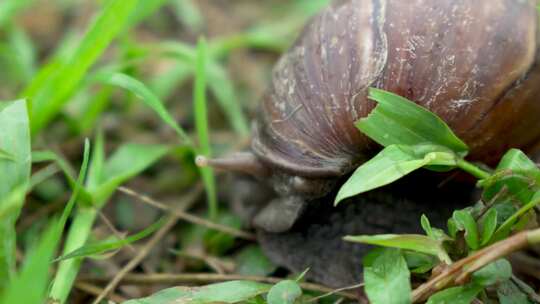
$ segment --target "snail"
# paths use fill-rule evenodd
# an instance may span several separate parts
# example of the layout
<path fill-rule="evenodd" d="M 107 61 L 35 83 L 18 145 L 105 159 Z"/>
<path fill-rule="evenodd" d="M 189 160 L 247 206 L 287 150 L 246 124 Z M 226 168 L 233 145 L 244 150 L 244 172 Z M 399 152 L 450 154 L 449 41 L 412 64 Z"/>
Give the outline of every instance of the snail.
<path fill-rule="evenodd" d="M 268 232 L 281 233 L 290 230 L 311 201 L 327 196 L 351 171 L 374 155 L 380 147 L 355 128 L 354 123 L 369 114 L 376 104 L 367 97 L 369 87 L 384 89 L 409 99 L 440 116 L 470 148 L 469 158 L 491 164 L 497 161 L 506 150 L 513 147 L 533 152 L 540 138 L 540 86 L 538 14 L 534 0 L 337 0 L 309 22 L 293 45 L 276 63 L 269 89 L 263 97 L 254 122 L 250 150 L 217 159 L 197 158 L 198 165 L 248 173 L 270 183 L 278 195 L 254 216 L 253 225 Z"/>

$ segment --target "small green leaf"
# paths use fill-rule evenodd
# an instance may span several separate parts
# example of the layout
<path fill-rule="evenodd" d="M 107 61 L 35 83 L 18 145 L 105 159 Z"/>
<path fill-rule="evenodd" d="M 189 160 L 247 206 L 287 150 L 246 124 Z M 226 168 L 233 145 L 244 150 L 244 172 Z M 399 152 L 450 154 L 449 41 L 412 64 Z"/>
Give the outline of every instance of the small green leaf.
<path fill-rule="evenodd" d="M 536 206 L 540 204 L 540 189 L 533 196 L 529 202 L 518 210 L 502 223 L 502 225 L 498 228 L 493 236 L 494 240 L 499 240 L 509 235 L 512 229 L 517 222 L 519 218 L 523 216 Z"/>
<path fill-rule="evenodd" d="M 516 149 L 509 149 L 505 154 L 497 166 L 497 170 L 510 169 L 516 172 L 524 173 L 524 174 L 535 178 L 535 180 L 540 181 L 540 170 L 534 162 L 524 153 L 520 150 Z"/>
<path fill-rule="evenodd" d="M 459 230 L 465 230 L 465 240 L 467 244 L 471 249 L 475 250 L 479 248 L 479 241 L 477 224 L 471 214 L 465 210 L 458 210 L 454 212 L 452 218 L 453 218 Z"/>
<path fill-rule="evenodd" d="M 130 300 L 123 303 L 126 304 L 144 304 L 167 303 L 211 304 L 212 303 L 238 303 L 252 298 L 269 291 L 272 285 L 248 281 L 231 281 L 198 287 L 175 287 L 162 290 L 146 298 Z"/>
<path fill-rule="evenodd" d="M 482 227 L 482 236 L 481 245 L 483 246 L 489 243 L 496 229 L 497 225 L 497 223 L 498 213 L 496 209 L 491 208 L 484 216 L 481 221 Z"/>
<path fill-rule="evenodd" d="M 454 287 L 443 290 L 438 292 L 433 295 L 428 299 L 427 304 L 469 304 L 473 301 L 483 288 L 482 286 L 474 284 L 469 284 L 469 285 Z"/>
<path fill-rule="evenodd" d="M 382 235 L 376 235 L 370 236 L 366 235 L 358 236 L 346 236 L 344 240 L 352 242 L 362 243 L 381 246 L 411 250 L 436 256 L 443 261 L 449 263 L 451 262 L 446 252 L 443 248 L 440 241 L 438 241 L 424 235 L 406 234 L 399 235 L 395 234 L 384 234 Z"/>
<path fill-rule="evenodd" d="M 475 272 L 472 276 L 472 281 L 477 284 L 485 287 L 499 283 L 508 280 L 512 275 L 512 267 L 508 261 L 504 259 L 500 259 L 487 265 Z"/>
<path fill-rule="evenodd" d="M 531 304 L 532 302 L 528 300 L 528 295 L 522 291 L 520 287 L 516 286 L 517 285 L 510 280 L 508 280 L 498 285 L 497 290 L 497 295 L 501 304 Z"/>
<path fill-rule="evenodd" d="M 284 280 L 274 285 L 270 290 L 267 296 L 267 300 L 268 304 L 292 304 L 302 295 L 302 291 L 299 285 L 295 281 L 291 280 Z"/>
<path fill-rule="evenodd" d="M 399 250 L 393 249 L 387 249 L 374 260 L 372 266 L 364 268 L 365 290 L 371 304 L 407 304 L 411 303 L 411 295 L 410 274 L 405 260 Z"/>
<path fill-rule="evenodd" d="M 86 257 L 88 256 L 101 254 L 121 248 L 126 245 L 130 244 L 146 237 L 154 232 L 162 226 L 164 222 L 164 219 L 162 219 L 151 225 L 145 229 L 133 235 L 117 241 L 109 241 L 101 242 L 93 244 L 85 245 L 69 253 L 57 258 L 54 262 L 75 258 Z"/>
<path fill-rule="evenodd" d="M 259 245 L 251 245 L 239 251 L 241 252 L 236 256 L 236 263 L 237 267 L 235 272 L 239 274 L 246 275 L 256 275 L 263 276 L 267 275 L 275 270 L 277 268 L 272 263 L 263 253 Z"/>
<path fill-rule="evenodd" d="M 369 98 L 378 102 L 377 107 L 365 118 L 358 121 L 356 125 L 361 131 L 380 144 L 386 147 L 392 145 L 415 145 L 427 143 L 434 144 L 446 147 L 463 157 L 467 154 L 468 148 L 465 143 L 461 141 L 441 119 L 426 109 L 398 95 L 378 89 L 372 88 L 369 91 Z"/>
<path fill-rule="evenodd" d="M 433 233 L 431 225 L 429 221 L 429 220 L 425 214 L 422 214 L 421 219 L 421 226 L 428 236 L 432 237 Z"/>
<path fill-rule="evenodd" d="M 352 175 L 340 189 L 335 199 L 334 205 L 345 199 L 391 183 L 408 174 L 426 165 L 435 165 L 452 167 L 456 165 L 456 158 L 454 154 L 443 147 L 430 145 L 404 146 L 400 145 L 392 145 L 387 147 L 380 152 L 373 158 L 360 166 Z"/>
<path fill-rule="evenodd" d="M 490 178 L 483 180 L 480 184 L 484 189 L 483 195 L 486 200 L 490 201 L 504 188 L 511 194 L 518 198 L 524 204 L 530 201 L 534 193 L 540 189 L 540 170 L 533 161 L 528 158 L 522 151 L 515 149 L 510 149 L 503 157 L 499 163 L 494 174 Z"/>
<path fill-rule="evenodd" d="M 448 231 L 451 237 L 454 238 L 457 236 L 457 232 L 459 231 L 458 227 L 454 219 L 453 218 L 449 218 L 451 219 L 448 219 L 447 224 Z"/>
<path fill-rule="evenodd" d="M 407 250 L 408 251 L 403 251 L 403 255 L 406 260 L 408 267 L 412 273 L 416 273 L 420 274 L 425 273 L 429 271 L 439 263 L 437 258 L 436 258 L 431 255 L 426 254 Z"/>

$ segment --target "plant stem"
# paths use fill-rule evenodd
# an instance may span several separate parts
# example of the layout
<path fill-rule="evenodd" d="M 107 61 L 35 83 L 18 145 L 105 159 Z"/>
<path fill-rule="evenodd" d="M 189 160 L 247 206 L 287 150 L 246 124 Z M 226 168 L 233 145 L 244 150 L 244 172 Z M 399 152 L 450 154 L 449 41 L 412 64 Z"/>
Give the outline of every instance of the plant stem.
<path fill-rule="evenodd" d="M 74 220 L 69 230 L 66 242 L 64 247 L 63 254 L 66 254 L 84 245 L 89 237 L 95 219 L 97 215 L 97 210 L 90 207 L 84 207 L 80 206 L 77 210 L 75 214 Z M 49 296 L 60 304 L 65 303 L 79 270 L 83 258 L 75 258 L 61 261 L 58 268 Z"/>
<path fill-rule="evenodd" d="M 483 170 L 477 166 L 465 160 L 460 158 L 457 162 L 457 166 L 461 169 L 479 179 L 485 179 L 490 177 L 492 175 L 488 172 Z"/>

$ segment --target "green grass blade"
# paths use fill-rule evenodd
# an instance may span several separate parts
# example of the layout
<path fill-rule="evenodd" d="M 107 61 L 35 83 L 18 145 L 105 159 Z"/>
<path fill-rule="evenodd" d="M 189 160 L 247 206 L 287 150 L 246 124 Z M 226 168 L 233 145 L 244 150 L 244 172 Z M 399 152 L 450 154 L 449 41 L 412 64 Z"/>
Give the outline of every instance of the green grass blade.
<path fill-rule="evenodd" d="M 199 41 L 197 50 L 196 71 L 194 90 L 194 98 L 195 124 L 199 141 L 199 147 L 198 152 L 203 155 L 207 156 L 211 156 L 211 150 L 209 136 L 209 129 L 207 115 L 206 86 L 207 76 L 206 78 L 207 50 L 207 45 L 205 40 L 201 38 Z M 217 199 L 215 182 L 215 178 L 213 174 L 213 170 L 208 167 L 200 168 L 201 175 L 206 188 L 209 211 L 210 218 L 215 219 L 217 216 Z"/>
<path fill-rule="evenodd" d="M 157 145 L 125 144 L 118 149 L 107 161 L 104 165 L 103 170 L 101 183 L 91 192 L 97 208 L 101 207 L 118 186 L 135 176 L 153 164 L 167 154 L 169 150 L 169 146 Z"/>
<path fill-rule="evenodd" d="M 117 186 L 132 177 L 138 174 L 163 156 L 168 151 L 167 147 L 156 145 L 142 145 L 128 144 L 118 149 L 104 164 L 102 170 L 102 176 L 108 178 L 108 180 L 102 180 L 100 185 L 91 194 L 94 205 L 91 206 L 79 204 L 69 231 L 63 251 L 63 255 L 68 254 L 84 246 L 91 232 L 93 224 L 96 218 L 99 208 L 105 204 L 107 199 Z M 69 295 L 71 288 L 80 268 L 83 258 L 74 258 L 61 261 L 49 296 L 60 303 L 64 303 Z"/>
<path fill-rule="evenodd" d="M 102 129 L 98 128 L 97 134 L 94 143 L 94 148 L 92 152 L 92 157 L 91 161 L 88 172 L 89 171 L 87 179 L 86 184 L 88 191 L 93 191 L 100 185 L 103 174 L 103 167 L 105 162 L 105 158 L 104 135 Z"/>
<path fill-rule="evenodd" d="M 29 125 L 26 103 L 25 99 L 11 102 L 0 103 L 0 127 L 1 133 L 0 148 L 6 154 L 12 155 L 13 159 L 0 158 L 0 208 L 1 212 L 0 231 L 0 290 L 2 290 L 14 273 L 15 267 L 15 246 L 16 238 L 15 223 L 23 206 L 25 194 L 30 182 L 31 164 L 31 155 Z"/>
<path fill-rule="evenodd" d="M 238 102 L 234 86 L 226 72 L 225 69 L 216 62 L 213 62 L 208 69 L 208 85 L 224 112 L 232 126 L 239 135 L 247 137 L 250 132 L 249 125 Z"/>
<path fill-rule="evenodd" d="M 137 3 L 137 0 L 110 0 L 91 26 L 78 46 L 72 54 L 42 85 L 33 95 L 29 96 L 32 101 L 31 114 L 32 128 L 32 134 L 36 134 L 40 130 L 60 111 L 63 106 L 70 98 L 90 67 L 96 62 L 117 35 L 120 34 Z"/>
<path fill-rule="evenodd" d="M 53 220 L 52 224 L 44 232 L 39 242 L 35 248 L 27 249 L 28 255 L 25 260 L 21 271 L 8 286 L 5 292 L 0 297 L 0 303 L 14 303 L 37 304 L 45 303 L 46 292 L 49 282 L 49 269 L 51 261 L 59 239 L 57 233 L 58 224 L 57 220 Z"/>
<path fill-rule="evenodd" d="M 145 229 L 135 234 L 120 240 L 116 241 L 112 241 L 98 242 L 100 243 L 86 245 L 56 259 L 55 261 L 60 261 L 75 258 L 87 257 L 92 255 L 103 254 L 115 250 L 119 249 L 127 245 L 142 239 L 148 236 L 160 228 L 165 222 L 165 218 L 163 218 L 158 221 Z"/>
<path fill-rule="evenodd" d="M 238 102 L 234 86 L 225 70 L 215 59 L 211 55 L 218 50 L 212 50 L 207 45 L 205 68 L 205 82 L 216 98 L 217 102 L 233 128 L 240 136 L 247 136 L 249 133 L 249 125 L 245 116 Z M 176 42 L 165 42 L 158 45 L 157 50 L 161 52 L 177 58 L 183 64 L 188 64 L 191 66 L 193 62 L 197 61 L 198 51 L 191 46 L 184 43 Z M 221 44 L 214 44 L 214 48 L 221 48 Z M 156 47 L 149 46 L 151 49 Z"/>
<path fill-rule="evenodd" d="M 120 87 L 131 92 L 140 98 L 144 103 L 146 105 L 156 112 L 161 119 L 174 130 L 183 142 L 185 145 L 193 146 L 192 141 L 186 133 L 177 123 L 174 118 L 170 115 L 160 99 L 141 82 L 133 77 L 120 73 L 105 73 L 100 75 L 96 75 L 96 79 L 104 83 Z"/>

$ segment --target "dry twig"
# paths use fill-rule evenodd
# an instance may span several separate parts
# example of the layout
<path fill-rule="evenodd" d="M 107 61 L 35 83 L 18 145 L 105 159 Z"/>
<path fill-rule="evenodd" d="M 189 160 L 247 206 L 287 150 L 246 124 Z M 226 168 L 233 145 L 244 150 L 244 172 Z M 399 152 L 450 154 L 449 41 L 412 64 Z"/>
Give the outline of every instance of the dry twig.
<path fill-rule="evenodd" d="M 252 241 L 256 239 L 254 234 L 237 229 L 210 221 L 203 218 L 192 215 L 181 210 L 171 208 L 164 204 L 145 195 L 140 194 L 133 190 L 125 187 L 119 187 L 118 189 L 122 192 L 128 195 L 135 197 L 144 202 L 150 205 L 162 210 L 173 214 L 180 219 L 184 220 L 191 223 L 202 226 L 234 236 L 240 238 Z"/>
<path fill-rule="evenodd" d="M 103 289 L 99 287 L 86 282 L 80 281 L 74 284 L 75 287 L 80 290 L 92 295 L 96 296 L 100 295 L 103 291 Z M 113 293 L 112 293 L 107 296 L 108 299 L 117 303 L 121 303 L 127 300 L 127 299 Z"/>
<path fill-rule="evenodd" d="M 449 286 L 456 285 L 461 285 L 467 282 L 471 274 L 488 264 L 498 259 L 506 256 L 514 252 L 522 249 L 531 244 L 540 242 L 540 228 L 535 230 L 523 231 L 483 249 L 469 256 L 450 265 L 440 273 L 415 289 L 412 294 L 413 303 L 420 302 L 428 298 L 434 293 Z"/>
<path fill-rule="evenodd" d="M 148 254 L 154 247 L 178 221 L 178 217 L 176 215 L 172 214 L 166 222 L 152 237 L 144 246 L 133 258 L 130 262 L 123 267 L 110 281 L 104 289 L 101 294 L 99 294 L 93 303 L 97 304 L 106 297 L 109 293 L 113 291 L 122 279 L 126 275 L 138 265 Z M 188 208 L 197 199 L 202 191 L 197 187 L 185 200 L 185 204 L 181 207 Z"/>

